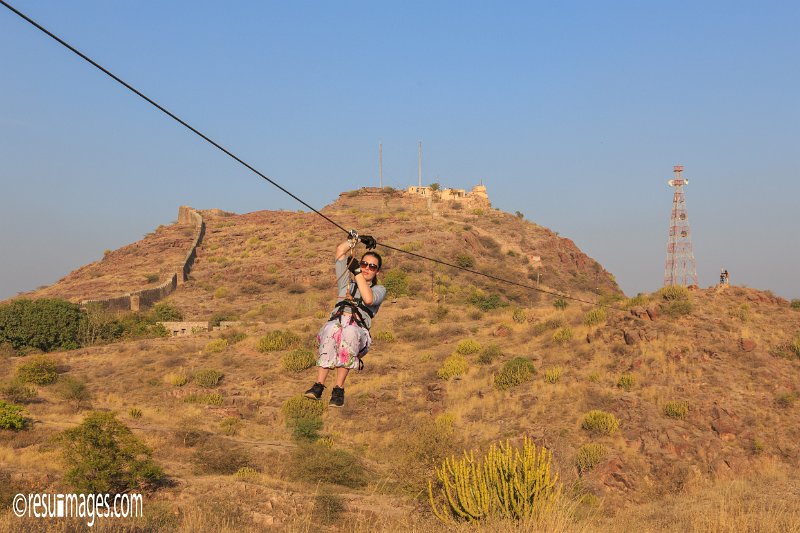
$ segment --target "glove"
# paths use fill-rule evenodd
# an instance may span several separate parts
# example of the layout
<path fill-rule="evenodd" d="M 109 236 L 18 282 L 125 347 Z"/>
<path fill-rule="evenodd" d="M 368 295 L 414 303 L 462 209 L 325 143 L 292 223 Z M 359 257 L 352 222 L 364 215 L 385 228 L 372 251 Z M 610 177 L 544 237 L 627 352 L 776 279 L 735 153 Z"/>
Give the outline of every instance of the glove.
<path fill-rule="evenodd" d="M 361 273 L 360 265 L 360 261 L 354 257 L 351 257 L 347 265 L 348 270 L 354 275 L 357 275 Z"/>
<path fill-rule="evenodd" d="M 360 242 L 364 244 L 367 250 L 370 250 L 376 248 L 377 244 L 376 240 L 371 236 L 369 235 L 364 235 L 359 237 Z"/>

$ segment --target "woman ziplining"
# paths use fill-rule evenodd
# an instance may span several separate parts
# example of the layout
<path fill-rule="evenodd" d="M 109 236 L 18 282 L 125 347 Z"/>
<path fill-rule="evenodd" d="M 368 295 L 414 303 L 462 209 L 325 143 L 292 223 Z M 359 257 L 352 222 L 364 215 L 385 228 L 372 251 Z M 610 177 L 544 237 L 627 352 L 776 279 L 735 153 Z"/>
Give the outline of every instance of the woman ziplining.
<path fill-rule="evenodd" d="M 304 393 L 306 397 L 316 400 L 321 399 L 327 377 L 331 370 L 335 369 L 335 382 L 329 403 L 333 407 L 342 407 L 344 403 L 344 384 L 349 371 L 363 368 L 362 359 L 369 349 L 371 343 L 370 330 L 372 319 L 378 311 L 386 295 L 386 288 L 378 283 L 377 275 L 382 265 L 382 257 L 372 250 L 376 247 L 376 240 L 368 235 L 360 236 L 354 231 L 350 231 L 350 238 L 337 246 L 335 253 L 335 273 L 337 277 L 337 295 L 339 300 L 327 322 L 322 326 L 317 337 L 319 348 L 317 379 L 313 386 Z M 360 240 L 367 248 L 360 261 L 353 256 L 354 248 Z"/>

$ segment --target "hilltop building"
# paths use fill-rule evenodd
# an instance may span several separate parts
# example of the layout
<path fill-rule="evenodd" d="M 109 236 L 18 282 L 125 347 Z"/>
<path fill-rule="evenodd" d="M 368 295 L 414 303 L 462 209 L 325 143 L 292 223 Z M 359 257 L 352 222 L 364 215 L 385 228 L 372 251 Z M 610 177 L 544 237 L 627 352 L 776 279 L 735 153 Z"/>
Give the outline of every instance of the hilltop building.
<path fill-rule="evenodd" d="M 433 198 L 444 201 L 465 200 L 475 200 L 482 202 L 489 203 L 488 193 L 485 186 L 481 184 L 474 186 L 469 193 L 464 189 L 447 188 L 439 190 L 435 190 L 428 186 L 412 186 L 408 187 L 407 192 L 428 198 Z"/>

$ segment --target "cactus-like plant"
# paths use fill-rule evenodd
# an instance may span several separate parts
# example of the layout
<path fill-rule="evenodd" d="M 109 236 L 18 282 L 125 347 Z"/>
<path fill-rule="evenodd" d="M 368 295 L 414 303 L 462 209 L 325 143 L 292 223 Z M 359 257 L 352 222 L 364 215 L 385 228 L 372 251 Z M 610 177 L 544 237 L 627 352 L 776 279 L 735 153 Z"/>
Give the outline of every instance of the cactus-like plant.
<path fill-rule="evenodd" d="M 475 521 L 491 517 L 519 520 L 543 516 L 552 511 L 554 504 L 561 496 L 562 486 L 558 481 L 558 474 L 551 475 L 552 454 L 544 446 L 539 449 L 526 436 L 521 449 L 512 447 L 507 441 L 493 444 L 482 460 L 475 461 L 474 452 L 466 453 L 459 461 L 454 456 L 444 461 L 441 467 L 435 470 L 440 486 L 435 497 L 433 482 L 429 481 L 429 501 L 435 515 L 444 523 L 459 520 Z"/>

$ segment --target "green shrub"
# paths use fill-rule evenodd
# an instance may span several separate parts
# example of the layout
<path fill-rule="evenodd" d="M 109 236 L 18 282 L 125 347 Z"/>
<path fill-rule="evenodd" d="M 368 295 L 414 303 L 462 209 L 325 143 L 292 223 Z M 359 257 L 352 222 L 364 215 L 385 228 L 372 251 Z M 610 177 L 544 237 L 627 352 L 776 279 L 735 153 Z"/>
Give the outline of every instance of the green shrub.
<path fill-rule="evenodd" d="M 317 494 L 314 499 L 314 505 L 312 515 L 323 524 L 328 525 L 333 525 L 338 523 L 342 514 L 346 509 L 343 498 L 337 494 Z"/>
<path fill-rule="evenodd" d="M 680 419 L 685 419 L 688 415 L 688 401 L 670 401 L 665 404 L 663 410 L 665 415 L 671 418 Z"/>
<path fill-rule="evenodd" d="M 559 344 L 563 344 L 569 341 L 574 337 L 572 331 L 569 327 L 565 326 L 555 331 L 552 337 L 553 341 Z"/>
<path fill-rule="evenodd" d="M 0 429 L 20 430 L 25 428 L 27 422 L 24 414 L 24 410 L 22 407 L 0 400 Z"/>
<path fill-rule="evenodd" d="M 732 309 L 728 313 L 731 318 L 739 319 L 740 321 L 745 322 L 749 321 L 751 317 L 751 309 L 749 304 L 743 302 L 738 308 Z"/>
<path fill-rule="evenodd" d="M 536 369 L 531 361 L 523 357 L 515 357 L 505 363 L 500 372 L 495 376 L 494 387 L 500 390 L 506 390 L 518 385 L 532 380 L 536 372 Z"/>
<path fill-rule="evenodd" d="M 52 358 L 44 355 L 30 357 L 28 361 L 17 366 L 17 378 L 20 382 L 41 385 L 51 384 L 57 381 L 58 377 L 58 367 L 57 362 Z"/>
<path fill-rule="evenodd" d="M 688 289 L 684 286 L 676 285 L 663 287 L 658 291 L 658 295 L 664 300 L 669 301 L 684 301 L 689 299 L 690 293 Z"/>
<path fill-rule="evenodd" d="M 245 480 L 253 479 L 258 477 L 258 471 L 254 468 L 247 466 L 245 466 L 238 469 L 234 474 L 237 478 Z"/>
<path fill-rule="evenodd" d="M 629 309 L 633 307 L 643 306 L 647 304 L 650 299 L 646 296 L 641 294 L 632 298 L 628 298 L 622 302 L 621 306 L 626 309 Z"/>
<path fill-rule="evenodd" d="M 235 436 L 239 431 L 242 425 L 242 423 L 240 419 L 236 417 L 227 417 L 220 422 L 220 428 L 223 433 L 228 436 Z"/>
<path fill-rule="evenodd" d="M 594 443 L 589 443 L 580 447 L 577 453 L 576 462 L 579 473 L 582 474 L 590 470 L 604 459 L 607 454 L 607 449 L 602 444 Z"/>
<path fill-rule="evenodd" d="M 618 387 L 626 391 L 630 391 L 634 385 L 636 380 L 634 375 L 627 373 L 629 374 L 624 374 L 620 376 L 617 383 L 617 387 Z"/>
<path fill-rule="evenodd" d="M 584 325 L 589 326 L 594 326 L 599 324 L 605 322 L 607 318 L 607 314 L 605 308 L 595 308 L 586 313 L 583 320 Z"/>
<path fill-rule="evenodd" d="M 528 319 L 526 311 L 523 309 L 516 308 L 512 313 L 512 320 L 516 323 L 523 324 L 521 323 L 526 323 Z"/>
<path fill-rule="evenodd" d="M 392 332 L 388 331 L 382 331 L 375 334 L 373 338 L 375 341 L 387 343 L 392 343 L 396 341 L 395 337 Z"/>
<path fill-rule="evenodd" d="M 795 339 L 789 344 L 789 350 L 790 350 L 796 355 L 794 356 L 800 357 L 800 337 Z"/>
<path fill-rule="evenodd" d="M 470 296 L 468 300 L 470 304 L 475 306 L 482 311 L 488 311 L 507 306 L 508 304 L 502 300 L 498 294 L 486 294 L 481 291 L 475 291 Z"/>
<path fill-rule="evenodd" d="M 319 418 L 324 411 L 325 407 L 323 402 L 307 398 L 302 395 L 296 395 L 289 398 L 282 404 L 281 411 L 287 423 L 287 426 L 291 426 L 293 421 L 298 419 Z"/>
<path fill-rule="evenodd" d="M 182 321 L 184 317 L 183 313 L 173 304 L 169 302 L 158 302 L 150 309 L 150 317 L 152 321 L 157 322 Z"/>
<path fill-rule="evenodd" d="M 662 312 L 666 315 L 673 318 L 677 318 L 691 313 L 693 309 L 693 306 L 691 302 L 687 300 L 675 300 L 669 302 L 666 306 L 662 307 Z"/>
<path fill-rule="evenodd" d="M 293 450 L 289 468 L 291 478 L 311 483 L 322 483 L 339 485 L 352 488 L 364 487 L 368 483 L 367 473 L 359 457 L 345 449 L 330 449 L 324 446 L 313 444 L 301 444 Z"/>
<path fill-rule="evenodd" d="M 598 410 L 592 410 L 584 415 L 581 427 L 591 433 L 606 435 L 611 435 L 619 429 L 619 420 L 612 414 Z"/>
<path fill-rule="evenodd" d="M 800 299 L 792 299 L 790 305 L 791 308 L 796 310 L 800 310 Z"/>
<path fill-rule="evenodd" d="M 316 365 L 317 358 L 313 351 L 303 349 L 297 349 L 284 355 L 282 359 L 282 363 L 285 370 L 293 372 L 301 372 Z"/>
<path fill-rule="evenodd" d="M 151 452 L 126 426 L 116 419 L 116 415 L 111 412 L 91 412 L 80 425 L 63 432 L 60 441 L 65 462 L 69 466 L 64 478 L 76 491 L 86 493 L 120 493 L 130 490 L 140 490 L 155 486 L 163 480 L 164 476 L 162 469 L 151 460 Z"/>
<path fill-rule="evenodd" d="M 320 437 L 319 433 L 323 426 L 323 421 L 319 418 L 299 418 L 292 421 L 292 434 L 295 439 L 299 441 L 312 442 L 317 441 Z"/>
<path fill-rule="evenodd" d="M 588 375 L 588 381 L 594 383 L 599 383 L 601 377 L 600 373 L 596 372 L 593 372 Z"/>
<path fill-rule="evenodd" d="M 221 394 L 217 393 L 212 393 L 208 394 L 191 394 L 183 398 L 185 403 L 193 403 L 206 405 L 221 406 L 224 402 L 224 398 Z"/>
<path fill-rule="evenodd" d="M 544 378 L 545 382 L 553 384 L 557 383 L 562 375 L 563 369 L 559 366 L 558 366 L 547 369 L 545 372 Z"/>
<path fill-rule="evenodd" d="M 563 321 L 556 319 L 546 321 L 537 323 L 532 326 L 530 330 L 531 335 L 536 336 L 542 335 L 544 333 L 551 330 L 557 329 L 563 325 Z"/>
<path fill-rule="evenodd" d="M 213 388 L 219 385 L 220 382 L 223 377 L 223 373 L 217 371 L 212 369 L 201 369 L 194 374 L 194 380 L 197 385 L 204 388 Z"/>
<path fill-rule="evenodd" d="M 35 388 L 17 379 L 13 380 L 0 386 L 0 395 L 6 400 L 13 403 L 29 403 L 33 401 L 37 398 L 38 394 Z"/>
<path fill-rule="evenodd" d="M 288 330 L 276 330 L 268 333 L 258 341 L 256 349 L 260 352 L 280 351 L 298 347 L 301 341 L 299 336 Z"/>
<path fill-rule="evenodd" d="M 226 321 L 235 321 L 239 318 L 237 314 L 231 311 L 226 310 L 224 311 L 219 311 L 213 314 L 210 320 L 210 327 L 216 327 L 220 326 L 221 322 Z"/>
<path fill-rule="evenodd" d="M 568 307 L 568 301 L 562 298 L 558 298 L 553 302 L 553 306 L 557 309 L 562 311 Z"/>
<path fill-rule="evenodd" d="M 87 405 L 91 398 L 91 396 L 87 388 L 86 383 L 83 379 L 79 379 L 71 376 L 63 376 L 58 382 L 55 388 L 57 395 L 62 399 L 73 404 L 76 408 Z"/>
<path fill-rule="evenodd" d="M 463 355 L 468 355 L 479 352 L 481 349 L 481 345 L 476 341 L 472 339 L 466 339 L 459 342 L 456 348 L 456 353 Z"/>
<path fill-rule="evenodd" d="M 469 254 L 465 253 L 461 253 L 456 256 L 455 260 L 455 264 L 460 267 L 465 268 L 472 269 L 475 265 L 475 260 L 473 256 Z"/>
<path fill-rule="evenodd" d="M 35 300 L 17 299 L 0 306 L 0 344 L 8 343 L 16 350 L 35 349 L 45 352 L 79 348 L 79 333 L 82 317 L 79 305 L 64 300 L 54 299 L 39 299 Z"/>
<path fill-rule="evenodd" d="M 554 510 L 556 502 L 561 498 L 562 486 L 558 481 L 558 473 L 551 474 L 552 455 L 544 446 L 539 449 L 525 436 L 521 449 L 512 447 L 507 441 L 493 444 L 484 457 L 476 460 L 473 453 L 466 454 L 459 460 L 454 456 L 444 461 L 436 471 L 436 479 L 428 482 L 429 502 L 435 515 L 444 523 L 452 523 L 458 520 L 476 521 L 493 518 L 520 521 L 530 524 L 532 520 L 543 519 Z M 433 481 L 437 481 L 435 492 Z"/>
<path fill-rule="evenodd" d="M 209 354 L 214 353 L 219 353 L 225 350 L 228 346 L 228 341 L 223 338 L 218 338 L 208 342 L 205 346 L 204 351 Z"/>
<path fill-rule="evenodd" d="M 465 374 L 469 366 L 465 357 L 460 354 L 454 354 L 446 358 L 441 368 L 437 369 L 437 375 L 441 378 L 447 380 Z"/>
<path fill-rule="evenodd" d="M 387 298 L 393 298 L 406 295 L 408 294 L 409 286 L 408 276 L 406 272 L 397 269 L 393 269 L 384 274 L 381 283 L 386 289 Z"/>
<path fill-rule="evenodd" d="M 494 345 L 489 345 L 481 351 L 477 359 L 478 363 L 484 365 L 490 364 L 495 360 L 500 357 L 502 357 L 503 353 L 498 346 Z"/>
<path fill-rule="evenodd" d="M 227 341 L 229 345 L 233 345 L 238 343 L 246 339 L 247 335 L 245 332 L 233 329 L 223 332 L 220 336 Z"/>

